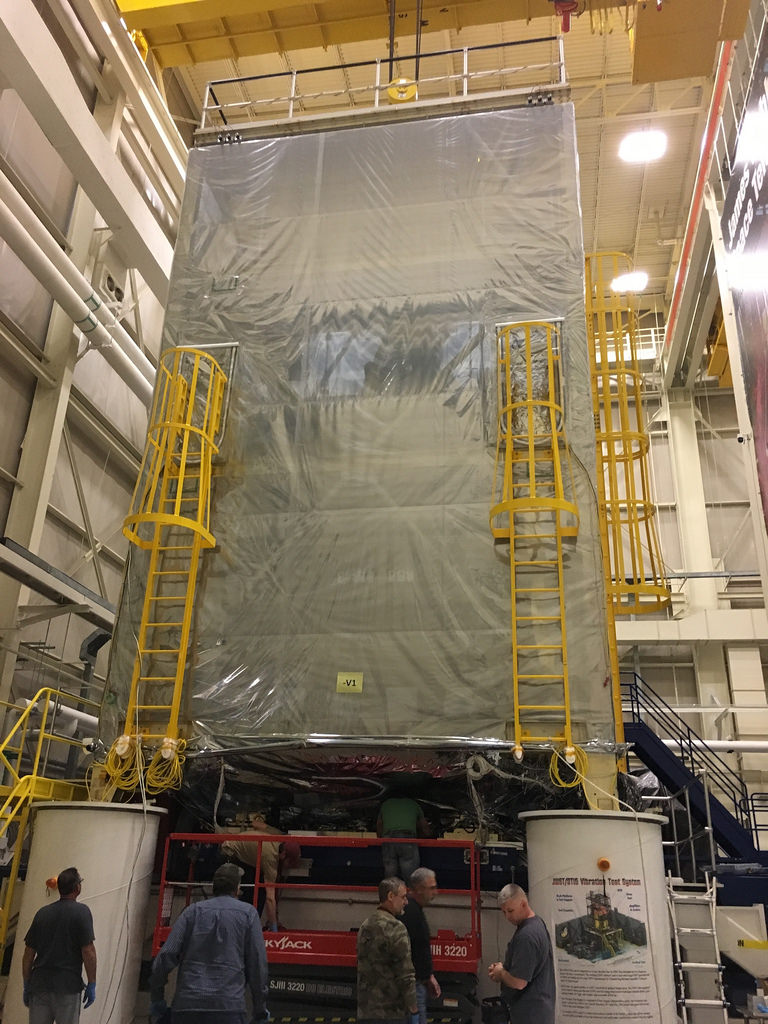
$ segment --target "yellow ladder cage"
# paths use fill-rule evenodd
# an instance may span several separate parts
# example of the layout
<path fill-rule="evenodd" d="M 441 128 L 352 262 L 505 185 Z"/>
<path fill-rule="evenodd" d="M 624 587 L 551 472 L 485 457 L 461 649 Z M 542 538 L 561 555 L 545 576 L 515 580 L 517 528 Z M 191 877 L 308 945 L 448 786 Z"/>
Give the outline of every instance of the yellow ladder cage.
<path fill-rule="evenodd" d="M 217 451 L 227 378 L 216 359 L 207 351 L 183 346 L 162 353 L 142 466 L 123 532 L 136 545 L 150 554 L 124 731 L 115 742 L 106 760 L 107 773 L 115 787 L 133 790 L 139 783 L 143 768 L 142 745 L 155 750 L 146 772 L 146 791 L 156 792 L 179 785 L 185 740 L 180 735 L 180 713 L 201 552 L 216 545 L 210 528 L 212 463 Z"/>
<path fill-rule="evenodd" d="M 565 434 L 561 372 L 560 329 L 556 322 L 532 321 L 504 325 L 497 332 L 497 392 L 498 414 L 493 503 L 490 512 L 490 528 L 496 543 L 509 543 L 511 611 L 513 727 L 514 753 L 519 759 L 523 752 L 523 744 L 542 743 L 564 745 L 568 756 L 573 751 L 568 667 L 563 570 L 564 542 L 578 532 L 578 510 L 575 501 L 568 445 Z"/>
<path fill-rule="evenodd" d="M 611 289 L 611 281 L 633 269 L 629 257 L 619 252 L 602 252 L 586 256 L 586 311 L 597 450 L 598 490 L 601 524 L 605 526 L 607 541 L 606 581 L 615 614 L 640 614 L 654 612 L 670 604 L 670 590 L 664 575 L 656 524 L 656 506 L 653 499 L 650 475 L 649 439 L 645 426 L 643 402 L 643 380 L 639 362 L 637 317 L 630 296 Z"/>

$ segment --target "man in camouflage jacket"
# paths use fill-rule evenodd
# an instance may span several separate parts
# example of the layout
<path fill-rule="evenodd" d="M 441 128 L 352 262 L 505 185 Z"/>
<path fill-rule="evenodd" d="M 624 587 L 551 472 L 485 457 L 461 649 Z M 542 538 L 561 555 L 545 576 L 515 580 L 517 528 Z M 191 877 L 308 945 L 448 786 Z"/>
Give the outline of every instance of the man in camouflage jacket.
<path fill-rule="evenodd" d="M 359 929 L 357 943 L 357 976 L 358 1024 L 373 1022 L 377 1024 L 402 1024 L 407 1017 L 417 1013 L 415 978 L 409 937 L 405 927 L 399 919 L 407 902 L 405 883 L 400 878 L 389 877 L 379 882 L 379 906 L 363 923 Z"/>

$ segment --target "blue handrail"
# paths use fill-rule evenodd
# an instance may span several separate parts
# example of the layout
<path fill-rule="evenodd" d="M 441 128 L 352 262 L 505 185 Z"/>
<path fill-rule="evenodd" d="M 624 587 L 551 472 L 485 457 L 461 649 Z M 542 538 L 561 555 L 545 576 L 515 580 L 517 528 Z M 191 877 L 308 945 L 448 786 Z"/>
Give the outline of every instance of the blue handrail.
<path fill-rule="evenodd" d="M 679 747 L 678 756 L 692 774 L 705 770 L 712 786 L 718 790 L 718 797 L 721 801 L 731 805 L 729 809 L 742 827 L 754 836 L 756 832 L 756 813 L 746 785 L 737 773 L 720 757 L 706 745 L 706 741 L 684 722 L 660 696 L 636 673 L 632 673 L 630 679 L 621 681 L 622 707 L 629 712 L 632 721 L 652 725 L 659 739 L 670 739 Z"/>

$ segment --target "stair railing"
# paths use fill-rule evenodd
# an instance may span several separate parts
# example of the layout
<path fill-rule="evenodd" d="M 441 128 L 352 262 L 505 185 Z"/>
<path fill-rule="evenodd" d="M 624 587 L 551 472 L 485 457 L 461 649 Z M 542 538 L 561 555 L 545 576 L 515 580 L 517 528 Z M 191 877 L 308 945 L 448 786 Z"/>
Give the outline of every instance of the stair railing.
<path fill-rule="evenodd" d="M 83 697 L 46 687 L 39 690 L 25 708 L 5 704 L 6 710 L 19 711 L 19 717 L 0 744 L 0 836 L 4 835 L 14 823 L 18 826 L 10 868 L 2 888 L 2 902 L 0 906 L 0 959 L 4 949 L 8 933 L 15 885 L 21 863 L 21 855 L 31 803 L 34 799 L 51 800 L 68 800 L 85 797 L 87 791 L 81 782 L 48 776 L 51 746 L 57 744 L 68 750 L 82 746 L 80 740 L 55 732 L 57 718 L 64 707 L 69 707 L 76 714 L 85 710 L 98 712 L 100 705 Z"/>
<path fill-rule="evenodd" d="M 695 883 L 706 881 L 707 875 L 714 875 L 716 864 L 716 849 L 712 824 L 710 800 L 711 795 L 706 770 L 703 770 L 688 784 L 675 792 L 642 797 L 643 802 L 649 805 L 649 809 L 660 809 L 658 805 L 664 805 L 664 814 L 668 817 L 667 834 L 671 834 L 671 839 L 662 839 L 662 847 L 665 853 L 665 863 L 674 863 L 675 877 Z M 690 797 L 690 788 L 697 783 L 704 789 L 704 804 L 706 811 L 705 825 L 700 828 L 695 828 Z M 675 808 L 682 807 L 685 817 L 686 832 L 681 836 Z M 687 852 L 690 866 L 690 878 L 686 879 L 686 861 L 682 852 Z M 702 862 L 700 847 L 700 840 L 706 840 L 706 852 Z M 665 827 L 661 834 L 665 836 Z"/>
<path fill-rule="evenodd" d="M 631 679 L 621 681 L 622 705 L 625 713 L 629 713 L 632 721 L 648 725 L 661 740 L 671 740 L 676 747 L 678 756 L 692 774 L 699 775 L 705 770 L 711 788 L 716 790 L 720 799 L 744 829 L 755 837 L 754 817 L 750 810 L 750 798 L 747 787 L 738 774 L 726 762 L 707 746 L 706 741 L 681 719 L 664 700 L 637 673 L 632 673 Z"/>

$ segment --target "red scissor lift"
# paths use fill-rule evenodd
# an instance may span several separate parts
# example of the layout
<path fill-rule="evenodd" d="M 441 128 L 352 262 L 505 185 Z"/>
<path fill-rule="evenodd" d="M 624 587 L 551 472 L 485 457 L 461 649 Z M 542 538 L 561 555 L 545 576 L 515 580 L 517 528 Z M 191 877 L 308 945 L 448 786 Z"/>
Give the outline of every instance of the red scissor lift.
<path fill-rule="evenodd" d="M 315 997 L 326 1004 L 347 993 L 347 1001 L 353 1007 L 357 928 L 377 904 L 377 883 L 357 881 L 362 874 L 378 878 L 382 873 L 380 847 L 389 842 L 404 842 L 377 838 L 246 834 L 173 833 L 167 837 L 163 859 L 157 920 L 154 934 L 153 955 L 160 949 L 179 913 L 194 900 L 210 897 L 212 872 L 221 860 L 214 847 L 228 841 L 258 844 L 253 882 L 242 885 L 244 892 L 251 888 L 254 905 L 258 903 L 260 892 L 270 885 L 260 880 L 261 844 L 289 842 L 301 844 L 302 857 L 314 863 L 324 853 L 337 861 L 326 868 L 325 876 L 340 875 L 332 881 L 308 879 L 281 879 L 276 887 L 279 900 L 296 915 L 303 895 L 310 901 L 324 900 L 321 906 L 340 926 L 334 929 L 287 926 L 264 934 L 270 968 L 270 998 L 283 1002 L 295 996 L 301 1008 L 294 1013 L 287 1004 L 284 1013 L 272 1006 L 273 1016 L 282 1021 L 305 1020 L 307 1005 L 317 1008 Z M 453 920 L 460 923 L 457 929 L 440 929 L 431 937 L 434 969 L 445 989 L 442 1007 L 435 1007 L 431 1015 L 434 1021 L 453 1022 L 470 1017 L 481 950 L 480 917 L 480 863 L 476 844 L 467 840 L 418 840 L 422 863 L 437 872 L 440 895 L 430 916 L 438 916 L 441 904 L 454 900 Z M 354 1019 L 354 1011 L 345 1017 L 343 1012 L 311 1016 L 313 1021 Z M 441 879 L 447 875 L 451 878 L 461 877 L 462 886 L 443 885 Z M 199 855 L 204 850 L 214 854 L 206 860 Z M 455 980 L 458 994 L 451 991 L 451 977 Z M 370 900 L 356 899 L 354 894 L 366 894 Z M 446 861 L 454 866 L 448 871 L 443 865 Z"/>

